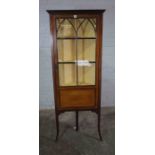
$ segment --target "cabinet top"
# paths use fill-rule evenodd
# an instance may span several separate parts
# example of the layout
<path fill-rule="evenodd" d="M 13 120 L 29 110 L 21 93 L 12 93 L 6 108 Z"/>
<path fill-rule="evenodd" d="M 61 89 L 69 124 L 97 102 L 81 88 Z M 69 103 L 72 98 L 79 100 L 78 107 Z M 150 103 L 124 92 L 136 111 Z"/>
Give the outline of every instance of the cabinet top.
<path fill-rule="evenodd" d="M 104 13 L 105 11 L 105 9 L 101 10 L 48 10 L 46 11 L 50 14 L 65 14 L 63 13 L 68 14 L 74 14 L 77 13 L 75 14 L 82 13 L 86 13 L 90 14 L 99 13 Z"/>

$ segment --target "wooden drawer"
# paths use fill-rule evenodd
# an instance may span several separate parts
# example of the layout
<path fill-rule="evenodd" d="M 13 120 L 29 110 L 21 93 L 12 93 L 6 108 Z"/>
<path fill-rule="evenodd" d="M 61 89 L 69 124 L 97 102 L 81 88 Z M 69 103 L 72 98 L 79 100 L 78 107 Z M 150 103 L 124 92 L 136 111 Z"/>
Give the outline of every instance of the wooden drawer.
<path fill-rule="evenodd" d="M 72 88 L 74 89 L 60 89 L 60 98 L 59 96 L 60 102 L 60 106 L 61 108 L 65 108 L 70 107 L 68 108 L 83 107 L 91 107 L 95 106 L 95 88 L 91 89 L 90 88 L 84 89 L 76 89 Z"/>

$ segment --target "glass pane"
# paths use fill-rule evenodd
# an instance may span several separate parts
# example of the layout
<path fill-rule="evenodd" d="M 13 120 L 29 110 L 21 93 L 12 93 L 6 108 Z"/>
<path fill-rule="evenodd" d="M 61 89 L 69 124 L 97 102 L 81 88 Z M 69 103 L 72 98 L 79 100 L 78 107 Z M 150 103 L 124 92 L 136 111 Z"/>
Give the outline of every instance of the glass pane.
<path fill-rule="evenodd" d="M 79 26 L 78 27 L 78 37 L 96 37 L 96 19 L 89 19 L 85 18 L 83 19 L 77 19 L 77 22 Z"/>
<path fill-rule="evenodd" d="M 59 64 L 59 82 L 60 86 L 72 86 L 76 85 L 76 68 L 75 64 Z"/>
<path fill-rule="evenodd" d="M 60 39 L 62 40 L 57 39 L 58 56 L 58 61 L 61 62 L 66 61 L 68 62 L 77 60 L 76 59 L 76 47 L 75 40 L 67 39 L 65 40 L 63 39 L 64 40 Z"/>
<path fill-rule="evenodd" d="M 95 57 L 96 51 L 96 39 L 81 39 L 77 40 L 77 50 L 78 60 L 84 60 L 95 61 L 96 55 Z"/>
<path fill-rule="evenodd" d="M 78 64 L 78 85 L 95 85 L 95 63 L 90 63 L 87 65 L 82 65 Z"/>
<path fill-rule="evenodd" d="M 57 32 L 57 44 L 58 56 L 59 82 L 60 86 L 68 86 L 87 85 L 95 85 L 95 71 L 96 49 L 96 19 L 94 18 L 75 18 L 77 19 L 69 18 L 60 18 L 56 20 Z"/>
<path fill-rule="evenodd" d="M 70 18 L 66 19 L 57 19 L 57 37 L 75 37 L 76 36 L 75 25 L 75 20 L 73 19 L 68 19 Z"/>

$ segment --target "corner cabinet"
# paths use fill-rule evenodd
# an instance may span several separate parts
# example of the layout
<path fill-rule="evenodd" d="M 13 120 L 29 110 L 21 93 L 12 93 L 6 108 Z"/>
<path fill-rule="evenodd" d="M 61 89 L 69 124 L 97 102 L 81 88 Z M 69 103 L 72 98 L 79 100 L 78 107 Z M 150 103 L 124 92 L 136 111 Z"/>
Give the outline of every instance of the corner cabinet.
<path fill-rule="evenodd" d="M 46 10 L 49 14 L 50 18 L 50 27 L 52 39 L 52 59 L 53 75 L 54 87 L 55 105 L 56 123 L 57 131 L 56 140 L 58 139 L 59 131 L 59 114 L 66 111 L 75 111 L 76 125 L 76 129 L 78 132 L 78 112 L 85 110 L 90 110 L 96 113 L 98 117 L 98 132 L 101 141 L 102 139 L 100 128 L 100 115 L 101 93 L 101 85 L 102 47 L 102 19 L 104 10 Z"/>

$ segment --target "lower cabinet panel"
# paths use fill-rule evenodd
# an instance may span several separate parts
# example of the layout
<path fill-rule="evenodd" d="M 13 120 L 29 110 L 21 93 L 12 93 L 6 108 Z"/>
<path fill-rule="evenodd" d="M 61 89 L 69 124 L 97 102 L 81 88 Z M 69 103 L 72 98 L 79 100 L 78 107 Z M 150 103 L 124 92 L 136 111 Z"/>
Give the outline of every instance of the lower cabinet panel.
<path fill-rule="evenodd" d="M 59 98 L 60 104 L 60 108 L 75 108 L 86 107 L 84 108 L 90 107 L 94 107 L 96 105 L 95 100 L 95 88 L 93 89 L 87 88 L 89 89 L 60 89 Z"/>

